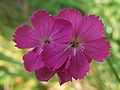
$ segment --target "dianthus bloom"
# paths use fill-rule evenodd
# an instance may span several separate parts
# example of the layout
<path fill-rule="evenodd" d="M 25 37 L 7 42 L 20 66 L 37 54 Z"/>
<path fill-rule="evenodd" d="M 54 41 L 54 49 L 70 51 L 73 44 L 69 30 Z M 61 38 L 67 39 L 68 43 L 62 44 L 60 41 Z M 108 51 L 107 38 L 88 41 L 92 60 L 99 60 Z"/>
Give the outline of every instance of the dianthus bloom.
<path fill-rule="evenodd" d="M 29 26 L 25 24 L 17 28 L 14 36 L 14 40 L 16 44 L 17 47 L 21 49 L 30 48 L 34 48 L 34 49 L 23 56 L 24 64 L 27 71 L 35 71 L 36 76 L 38 80 L 43 81 L 48 81 L 53 75 L 57 74 L 59 79 L 60 84 L 62 84 L 69 81 L 72 81 L 72 78 L 77 79 L 83 79 L 86 74 L 89 70 L 92 59 L 96 61 L 101 62 L 109 56 L 109 51 L 110 47 L 109 43 L 105 37 L 104 34 L 104 26 L 102 22 L 99 18 L 98 16 L 92 15 L 86 15 L 82 16 L 82 14 L 74 9 L 64 9 L 59 12 L 57 17 L 49 16 L 51 15 L 42 10 L 37 10 L 30 18 L 32 25 L 32 27 Z"/>
<path fill-rule="evenodd" d="M 62 78 L 62 77 L 58 77 L 62 79 L 62 83 L 73 80 L 72 79 L 72 77 L 75 79 L 83 79 L 89 70 L 90 66 L 90 63 L 92 59 L 99 62 L 103 62 L 109 55 L 109 51 L 110 47 L 109 43 L 105 37 L 104 34 L 104 26 L 102 22 L 99 18 L 98 16 L 92 15 L 86 15 L 82 16 L 82 15 L 80 12 L 73 9 L 63 9 L 58 13 L 58 17 L 60 17 L 72 23 L 72 27 L 71 29 L 72 33 L 72 37 L 70 38 L 68 43 L 62 43 L 60 44 L 56 43 L 52 45 L 53 44 L 44 47 L 44 51 L 42 53 L 43 60 L 44 60 L 47 67 L 52 68 L 54 69 L 52 70 L 56 70 L 60 68 L 64 65 L 65 65 L 63 71 L 65 74 L 67 71 L 67 74 L 69 78 L 63 79 Z M 59 73 L 57 74 L 60 76 Z M 66 63 L 68 64 L 65 64 Z"/>
<path fill-rule="evenodd" d="M 16 47 L 20 48 L 21 49 L 33 48 L 33 50 L 28 52 L 28 53 L 23 56 L 24 65 L 27 71 L 32 72 L 30 71 L 35 71 L 36 73 L 36 77 L 41 81 L 46 81 L 50 79 L 56 72 L 57 71 L 52 71 L 52 68 L 47 68 L 45 65 L 43 59 L 42 61 L 41 53 L 43 50 L 43 46 L 56 43 L 65 43 L 70 40 L 69 39 L 71 36 L 70 28 L 72 27 L 71 23 L 67 21 L 60 18 L 54 17 L 47 13 L 46 11 L 42 10 L 38 10 L 33 13 L 34 14 L 30 17 L 30 21 L 32 25 L 32 27 L 26 24 L 24 24 L 20 26 L 17 28 L 15 33 L 13 37 L 13 41 L 16 43 Z"/>

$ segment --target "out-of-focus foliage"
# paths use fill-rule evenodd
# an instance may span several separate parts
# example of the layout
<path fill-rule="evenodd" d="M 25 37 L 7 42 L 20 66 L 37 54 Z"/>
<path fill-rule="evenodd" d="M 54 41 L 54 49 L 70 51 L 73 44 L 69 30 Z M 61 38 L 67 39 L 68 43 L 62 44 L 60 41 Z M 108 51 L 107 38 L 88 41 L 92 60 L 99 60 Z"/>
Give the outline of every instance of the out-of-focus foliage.
<path fill-rule="evenodd" d="M 120 90 L 120 9 L 119 11 L 120 5 L 120 0 L 0 0 L 0 90 Z M 98 63 L 94 62 L 91 64 L 91 68 L 90 71 L 84 80 L 80 81 L 80 80 L 65 84 L 60 87 L 59 85 L 56 77 L 53 78 L 47 83 L 40 82 L 36 80 L 34 75 L 35 74 L 26 72 L 23 66 L 22 62 L 22 56 L 25 52 L 27 50 L 20 50 L 15 47 L 13 42 L 12 39 L 13 32 L 14 32 L 16 27 L 23 23 L 29 23 L 29 17 L 32 13 L 34 11 L 37 9 L 44 9 L 51 13 L 52 15 L 56 15 L 57 12 L 62 8 L 68 8 L 68 7 L 72 8 L 76 8 L 76 9 L 81 11 L 84 14 L 95 14 L 99 16 L 103 21 L 105 25 L 105 34 L 108 38 L 111 43 L 111 55 L 109 59 L 108 59 L 103 63 Z"/>

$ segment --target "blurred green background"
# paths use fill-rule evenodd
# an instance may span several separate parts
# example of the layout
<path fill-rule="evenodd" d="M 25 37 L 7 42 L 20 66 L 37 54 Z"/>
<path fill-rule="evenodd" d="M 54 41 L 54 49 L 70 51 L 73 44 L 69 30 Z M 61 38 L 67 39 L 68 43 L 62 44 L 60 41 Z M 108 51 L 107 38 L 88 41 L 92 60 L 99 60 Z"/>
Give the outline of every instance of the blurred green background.
<path fill-rule="evenodd" d="M 120 9 L 120 0 L 0 0 L 0 90 L 120 90 Z M 57 77 L 52 78 L 49 82 L 46 83 L 37 81 L 33 73 L 27 73 L 24 68 L 22 62 L 22 57 L 26 50 L 21 50 L 14 47 L 15 43 L 12 40 L 12 36 L 15 31 L 15 28 L 21 24 L 24 23 L 30 24 L 29 21 L 29 16 L 37 9 L 44 9 L 46 10 L 53 15 L 57 15 L 55 14 L 62 8 L 70 8 L 74 8 L 81 11 L 82 14 L 95 14 L 99 16 L 103 21 L 105 25 L 105 34 L 111 43 L 111 54 L 110 58 L 105 61 L 104 63 L 100 63 L 92 62 L 90 71 L 88 75 L 81 81 L 74 81 L 71 83 L 67 83 L 61 86 L 59 86 L 59 84 L 57 80 Z"/>

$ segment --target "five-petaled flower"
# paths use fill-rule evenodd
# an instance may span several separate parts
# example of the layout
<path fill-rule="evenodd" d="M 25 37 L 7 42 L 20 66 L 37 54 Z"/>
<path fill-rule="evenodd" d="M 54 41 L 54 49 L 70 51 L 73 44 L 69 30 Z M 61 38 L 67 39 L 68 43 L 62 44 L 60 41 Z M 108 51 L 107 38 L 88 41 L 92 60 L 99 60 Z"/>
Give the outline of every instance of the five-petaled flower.
<path fill-rule="evenodd" d="M 53 75 L 57 74 L 59 79 L 60 84 L 62 84 L 68 81 L 72 81 L 72 78 L 77 79 L 83 79 L 89 70 L 92 59 L 99 62 L 103 62 L 109 55 L 110 44 L 107 40 L 104 35 L 104 26 L 102 22 L 99 18 L 98 16 L 92 15 L 83 15 L 78 11 L 74 9 L 62 9 L 58 14 L 58 16 L 54 17 L 47 13 L 46 11 L 42 10 L 38 10 L 35 12 L 33 14 L 30 18 L 31 23 L 33 27 L 27 26 L 29 25 L 24 24 L 17 28 L 13 39 L 15 42 L 17 47 L 21 49 L 30 48 L 34 48 L 34 49 L 23 56 L 24 64 L 27 71 L 32 72 L 30 71 L 35 71 L 36 76 L 38 80 L 43 81 L 48 81 Z"/>

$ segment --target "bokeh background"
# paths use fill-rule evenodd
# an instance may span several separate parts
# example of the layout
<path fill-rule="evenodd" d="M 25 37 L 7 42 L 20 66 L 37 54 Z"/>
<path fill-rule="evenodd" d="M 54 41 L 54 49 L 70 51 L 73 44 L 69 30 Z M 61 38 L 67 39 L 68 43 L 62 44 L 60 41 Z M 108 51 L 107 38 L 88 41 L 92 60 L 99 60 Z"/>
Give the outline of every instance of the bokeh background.
<path fill-rule="evenodd" d="M 120 9 L 120 0 L 0 0 L 0 90 L 120 90 Z M 78 80 L 74 81 L 71 84 L 70 82 L 65 84 L 61 86 L 59 84 L 56 76 L 46 83 L 44 82 L 40 82 L 35 79 L 34 73 L 30 73 L 26 72 L 23 66 L 22 62 L 22 57 L 26 50 L 21 50 L 17 48 L 14 46 L 15 44 L 12 40 L 12 36 L 15 31 L 15 28 L 21 24 L 24 23 L 30 24 L 29 21 L 29 17 L 32 13 L 34 11 L 37 9 L 44 9 L 46 10 L 53 15 L 56 15 L 57 13 L 61 8 L 74 8 L 81 11 L 82 14 L 95 14 L 99 16 L 103 20 L 105 27 L 105 34 L 110 42 L 111 42 L 111 53 L 110 58 L 109 58 L 103 63 L 92 62 L 91 64 L 91 68 L 87 76 L 82 81 Z"/>

